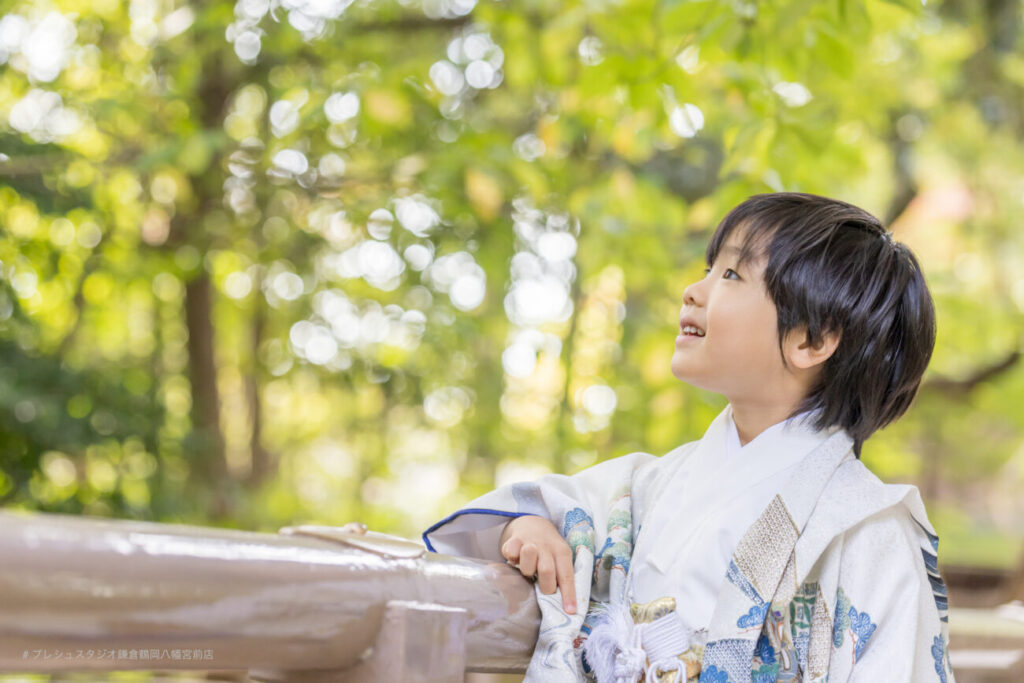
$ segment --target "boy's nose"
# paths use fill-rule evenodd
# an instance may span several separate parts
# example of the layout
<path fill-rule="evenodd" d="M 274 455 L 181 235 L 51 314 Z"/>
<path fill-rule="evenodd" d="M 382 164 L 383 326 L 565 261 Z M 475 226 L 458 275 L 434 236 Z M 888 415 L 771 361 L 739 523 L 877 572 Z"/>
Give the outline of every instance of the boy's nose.
<path fill-rule="evenodd" d="M 683 304 L 693 306 L 702 305 L 703 301 L 703 296 L 700 285 L 703 280 L 689 284 L 684 290 L 683 295 Z"/>

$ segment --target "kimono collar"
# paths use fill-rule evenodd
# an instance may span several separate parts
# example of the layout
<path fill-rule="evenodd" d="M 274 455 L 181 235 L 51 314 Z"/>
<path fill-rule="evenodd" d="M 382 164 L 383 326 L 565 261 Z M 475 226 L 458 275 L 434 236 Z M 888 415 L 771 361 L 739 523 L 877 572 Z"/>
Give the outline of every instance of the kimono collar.
<path fill-rule="evenodd" d="M 706 521 L 730 508 L 736 500 L 780 473 L 796 465 L 831 436 L 830 430 L 818 431 L 812 428 L 806 413 L 770 427 L 744 446 L 739 447 L 731 406 L 727 406 L 713 421 L 694 451 L 669 476 L 666 488 L 672 495 L 660 497 L 645 524 L 655 528 L 673 528 L 673 533 L 654 544 L 652 539 L 638 539 L 650 564 L 663 573 L 669 572 L 675 559 Z M 686 520 L 686 525 L 679 525 L 675 520 Z M 731 439 L 735 440 L 733 449 L 728 446 Z"/>
<path fill-rule="evenodd" d="M 837 431 L 838 427 L 822 430 L 814 429 L 813 423 L 820 410 L 802 412 L 781 422 L 775 424 L 763 431 L 745 445 L 740 444 L 737 427 L 733 415 L 732 406 L 728 405 L 724 411 L 726 437 L 726 458 L 730 460 L 740 456 L 744 457 L 768 450 L 775 446 L 784 445 L 786 451 L 800 455 L 795 457 L 796 461 Z"/>
<path fill-rule="evenodd" d="M 715 506 L 714 501 L 724 502 L 780 472 L 797 464 L 835 433 L 838 429 L 818 430 L 813 427 L 813 419 L 816 413 L 806 412 L 771 426 L 745 445 L 740 446 L 731 404 L 710 425 L 694 454 L 687 478 L 701 484 L 698 491 L 688 491 L 686 495 L 693 508 L 691 515 L 697 511 L 710 512 Z M 715 490 L 713 494 L 707 488 L 708 484 Z"/>

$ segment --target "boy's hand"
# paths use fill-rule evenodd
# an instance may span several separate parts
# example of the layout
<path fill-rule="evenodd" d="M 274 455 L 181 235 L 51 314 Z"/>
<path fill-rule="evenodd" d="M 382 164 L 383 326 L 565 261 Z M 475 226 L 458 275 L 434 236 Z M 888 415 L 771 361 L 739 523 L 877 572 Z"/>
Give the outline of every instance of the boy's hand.
<path fill-rule="evenodd" d="M 519 571 L 527 578 L 536 578 L 542 594 L 553 594 L 557 588 L 561 588 L 564 610 L 572 615 L 576 610 L 576 601 L 572 554 L 569 546 L 551 522 L 539 516 L 528 515 L 514 519 L 506 525 L 500 540 L 502 556 L 511 563 L 518 564 Z"/>

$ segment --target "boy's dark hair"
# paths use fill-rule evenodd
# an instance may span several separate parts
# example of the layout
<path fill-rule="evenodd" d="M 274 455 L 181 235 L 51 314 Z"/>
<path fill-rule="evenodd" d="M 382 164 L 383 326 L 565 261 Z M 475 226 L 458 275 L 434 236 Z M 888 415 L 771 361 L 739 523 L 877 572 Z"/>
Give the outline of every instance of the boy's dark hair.
<path fill-rule="evenodd" d="M 834 353 L 824 364 L 819 381 L 793 414 L 819 409 L 814 425 L 818 430 L 840 425 L 854 440 L 854 453 L 859 457 L 863 442 L 878 429 L 897 419 L 910 406 L 932 353 L 936 336 L 934 307 L 917 260 L 907 246 L 894 242 L 878 219 L 862 209 L 840 201 L 804 193 L 773 193 L 753 196 L 733 209 L 719 224 L 706 250 L 707 263 L 713 264 L 725 240 L 739 228 L 742 241 L 740 261 L 768 256 L 764 274 L 766 288 L 777 309 L 780 350 L 786 333 L 805 325 L 810 343 L 818 344 L 825 332 L 838 331 L 841 338 Z"/>

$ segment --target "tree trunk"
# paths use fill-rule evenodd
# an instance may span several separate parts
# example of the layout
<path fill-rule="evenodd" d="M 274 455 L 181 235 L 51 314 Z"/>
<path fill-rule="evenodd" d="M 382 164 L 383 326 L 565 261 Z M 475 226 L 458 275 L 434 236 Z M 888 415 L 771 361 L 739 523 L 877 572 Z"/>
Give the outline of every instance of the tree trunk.
<path fill-rule="evenodd" d="M 214 355 L 214 332 L 211 317 L 211 298 L 209 274 L 201 268 L 198 274 L 185 286 L 185 308 L 188 337 L 189 372 L 192 394 L 192 407 L 191 412 L 193 431 L 190 443 L 191 479 L 209 491 L 222 490 L 227 483 L 228 472 L 219 418 L 219 398 L 216 377 L 217 370 Z M 222 494 L 215 494 L 209 508 L 210 516 L 221 517 L 226 513 L 226 500 Z"/>
<path fill-rule="evenodd" d="M 261 368 L 259 354 L 266 318 L 266 313 L 260 285 L 258 281 L 254 286 L 256 297 L 255 307 L 251 324 L 250 346 L 251 350 L 250 366 L 245 378 L 245 388 L 250 420 L 250 446 L 251 468 L 247 483 L 251 487 L 257 487 L 275 473 L 275 464 L 270 453 L 262 446 L 262 424 L 260 388 Z"/>

